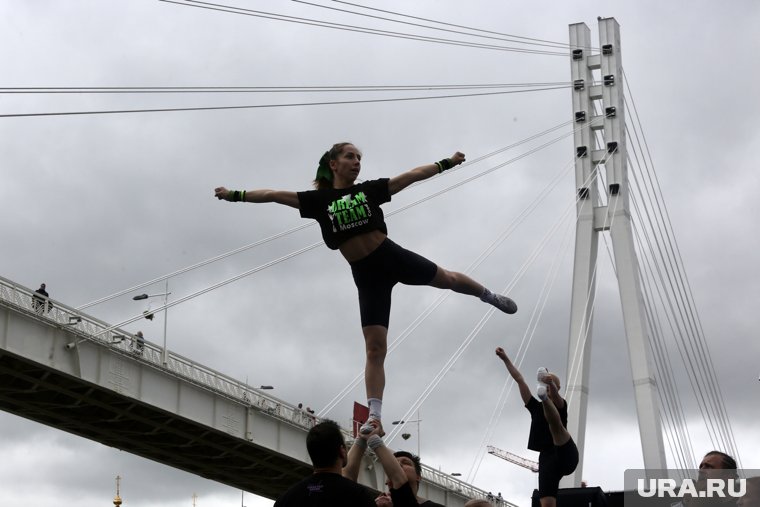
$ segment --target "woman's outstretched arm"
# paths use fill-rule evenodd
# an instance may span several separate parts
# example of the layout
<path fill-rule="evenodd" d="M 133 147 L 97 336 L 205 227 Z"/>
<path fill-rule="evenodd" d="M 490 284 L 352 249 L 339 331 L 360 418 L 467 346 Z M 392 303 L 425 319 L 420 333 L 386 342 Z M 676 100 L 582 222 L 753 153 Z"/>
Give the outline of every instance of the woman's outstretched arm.
<path fill-rule="evenodd" d="M 392 195 L 414 183 L 431 177 L 443 171 L 458 165 L 465 161 L 465 155 L 460 152 L 456 152 L 451 157 L 438 162 L 417 167 L 390 179 L 389 182 L 389 190 Z"/>
<path fill-rule="evenodd" d="M 527 404 L 532 397 L 531 391 L 520 372 L 513 364 L 502 347 L 497 347 L 496 354 L 504 363 L 509 373 L 516 382 L 518 386 L 523 402 Z"/>
<path fill-rule="evenodd" d="M 215 190 L 215 195 L 218 199 L 233 202 L 267 203 L 272 202 L 289 206 L 294 208 L 299 209 L 299 200 L 296 192 L 290 191 L 282 191 L 265 189 L 261 189 L 245 191 L 235 191 L 229 190 L 224 187 L 217 187 Z"/>

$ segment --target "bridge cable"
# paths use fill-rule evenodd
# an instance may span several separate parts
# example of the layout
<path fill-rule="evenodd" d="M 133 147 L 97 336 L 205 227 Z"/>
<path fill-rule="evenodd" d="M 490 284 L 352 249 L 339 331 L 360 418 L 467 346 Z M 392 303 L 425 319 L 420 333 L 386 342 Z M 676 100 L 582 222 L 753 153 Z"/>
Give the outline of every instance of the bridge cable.
<path fill-rule="evenodd" d="M 648 229 L 642 226 L 637 220 L 632 225 L 639 261 L 639 272 L 649 332 L 649 343 L 656 366 L 653 373 L 660 388 L 658 392 L 663 415 L 668 426 L 668 431 L 664 431 L 669 443 L 673 458 L 678 461 L 676 468 L 683 469 L 694 467 L 688 456 L 690 448 L 688 430 L 684 423 L 683 410 L 677 391 L 677 385 L 674 380 L 672 362 L 662 334 L 662 322 L 654 302 L 654 293 L 651 288 L 653 284 L 660 301 L 664 302 L 661 285 L 656 283 L 655 270 L 659 275 L 659 279 L 663 279 L 662 271 L 654 256 L 655 251 L 650 238 L 646 233 Z M 633 216 L 639 220 L 650 212 L 646 206 L 640 206 L 636 191 L 638 189 L 636 171 L 630 171 L 632 184 L 631 201 L 634 212 Z M 670 315 L 665 313 L 672 330 L 673 326 Z M 679 445 L 675 446 L 674 438 L 679 441 Z M 629 156 L 629 165 L 632 165 Z M 672 439 L 671 434 L 675 435 Z"/>
<path fill-rule="evenodd" d="M 400 39 L 411 40 L 472 48 L 524 53 L 567 57 L 569 53 L 544 50 L 520 48 L 488 44 L 412 34 L 371 28 L 286 15 L 208 2 L 202 2 L 195 0 L 188 0 L 184 2 L 173 0 L 158 0 L 166 3 L 215 11 L 286 22 L 332 29 Z"/>
<path fill-rule="evenodd" d="M 664 201 L 661 209 L 664 210 L 662 222 L 667 224 L 666 230 L 670 232 L 667 236 L 669 240 L 670 249 L 677 260 L 677 265 L 682 268 L 678 271 L 685 300 L 687 301 L 694 328 L 694 333 L 698 340 L 699 355 L 710 378 L 716 405 L 716 409 L 719 413 L 721 422 L 724 429 L 727 448 L 732 450 L 738 461 L 740 461 L 738 450 L 730 423 L 727 417 L 722 393 L 716 376 L 714 367 L 705 338 L 704 331 L 698 315 L 695 309 L 693 293 L 688 279 L 682 269 L 683 261 L 676 241 L 672 232 L 673 228 Z M 633 111 L 638 121 L 639 117 L 627 78 L 623 71 L 623 77 L 632 99 Z M 650 163 L 652 157 L 642 131 L 642 138 Z M 657 184 L 655 188 L 661 191 L 656 175 L 652 171 L 647 174 L 654 174 L 654 180 Z M 648 171 L 649 167 L 645 165 Z"/>
<path fill-rule="evenodd" d="M 471 27 L 434 20 L 427 18 L 419 17 L 381 9 L 340 0 L 331 0 L 334 2 L 353 6 L 394 15 L 433 23 L 485 33 L 498 35 L 518 39 L 514 42 L 525 43 L 544 43 L 563 48 L 577 48 L 590 49 L 598 51 L 598 48 L 571 45 L 563 42 L 557 42 L 534 38 L 520 36 Z M 531 42 L 521 42 L 520 39 L 523 40 Z"/>
<path fill-rule="evenodd" d="M 64 116 L 146 113 L 173 112 L 237 110 L 294 107 L 363 104 L 375 103 L 404 102 L 424 100 L 447 99 L 501 95 L 542 91 L 548 91 L 569 88 L 570 84 L 561 86 L 541 87 L 532 89 L 462 94 L 456 94 L 416 97 L 387 98 L 308 102 L 302 102 L 275 104 L 238 105 L 224 106 L 208 106 L 161 108 L 121 109 L 78 111 L 45 112 L 33 113 L 6 113 L 0 114 L 0 118 Z"/>
<path fill-rule="evenodd" d="M 641 279 L 645 289 L 649 291 L 649 296 L 645 298 L 653 341 L 653 348 L 659 346 L 661 359 L 658 367 L 660 375 L 667 376 L 659 382 L 669 395 L 669 403 L 662 405 L 667 416 L 672 410 L 673 414 L 673 423 L 678 433 L 683 462 L 679 469 L 695 468 L 695 462 L 691 452 L 692 445 L 677 387 L 672 375 L 673 369 L 668 350 L 662 335 L 662 324 L 655 328 L 653 324 L 662 322 L 653 304 L 653 297 L 649 280 L 655 285 L 660 301 L 664 304 L 665 298 L 660 287 L 665 287 L 663 273 L 655 258 L 655 249 L 648 235 L 645 235 L 647 231 L 655 232 L 649 210 L 656 207 L 646 205 L 643 192 L 644 182 L 639 182 L 636 171 L 631 171 L 632 179 L 632 203 L 636 212 L 633 216 L 639 221 L 633 223 L 639 251 L 644 262 L 643 268 L 649 267 L 649 276 L 646 277 L 640 264 Z M 634 154 L 637 167 L 642 167 L 638 152 L 634 145 L 629 152 Z M 672 334 L 675 335 L 676 331 L 669 313 L 665 313 Z M 655 284 L 653 264 L 659 276 L 660 284 Z M 641 146 L 635 126 L 633 130 L 640 150 Z M 643 234 L 649 248 L 644 248 L 644 243 L 641 238 Z M 649 223 L 649 228 L 642 221 L 646 217 Z M 631 167 L 635 165 L 629 156 L 628 160 Z M 627 124 L 626 129 L 629 139 L 633 139 L 628 130 Z M 636 191 L 643 197 L 638 198 Z M 639 199 L 643 203 L 639 207 Z M 650 195 L 650 204 L 652 199 Z"/>
<path fill-rule="evenodd" d="M 688 280 L 683 273 L 681 268 L 682 264 L 680 253 L 674 239 L 671 238 L 672 225 L 667 214 L 667 210 L 664 206 L 660 207 L 665 209 L 661 220 L 664 225 L 659 228 L 665 229 L 664 235 L 668 240 L 668 244 L 670 248 L 665 250 L 673 257 L 677 257 L 676 264 L 680 268 L 676 270 L 678 275 L 680 292 L 686 302 L 684 306 L 688 306 L 689 313 L 692 318 L 688 320 L 691 324 L 692 332 L 699 341 L 691 346 L 691 350 L 699 349 L 694 352 L 697 359 L 699 359 L 698 363 L 710 378 L 704 379 L 709 386 L 708 395 L 713 395 L 716 407 L 718 423 L 723 429 L 723 433 L 727 433 L 725 444 L 727 448 L 735 448 L 735 442 L 733 439 L 733 434 L 725 414 L 725 408 L 722 402 L 722 397 L 719 393 L 720 389 L 714 374 L 714 368 L 712 364 L 712 360 L 704 340 L 704 334 L 701 328 L 701 324 L 697 324 L 698 318 L 692 306 L 693 296 L 691 290 L 688 286 Z M 633 108 L 637 118 L 638 118 L 634 103 Z M 648 172 L 650 180 L 652 179 L 651 172 Z M 646 147 L 646 140 L 644 137 L 644 143 Z M 678 306 L 680 311 L 681 305 Z M 649 157 L 651 161 L 651 153 Z M 656 174 L 654 178 L 656 182 Z M 657 187 L 659 190 L 659 182 Z"/>
<path fill-rule="evenodd" d="M 653 284 L 662 303 L 663 297 L 659 284 L 655 283 L 655 270 L 660 271 L 659 266 L 652 257 L 653 251 L 650 239 L 646 236 L 642 239 L 642 232 L 638 223 L 634 222 L 633 227 L 634 236 L 639 246 L 640 256 L 640 277 L 644 294 L 644 301 L 648 326 L 650 333 L 650 344 L 656 365 L 655 373 L 658 383 L 661 388 L 657 391 L 661 398 L 661 403 L 670 431 L 666 434 L 672 455 L 677 462 L 675 468 L 680 469 L 694 468 L 693 456 L 691 456 L 691 444 L 677 387 L 673 374 L 672 362 L 663 336 L 661 319 L 654 302 Z M 637 199 L 632 194 L 632 203 L 637 214 L 641 213 Z M 672 329 L 672 324 L 669 314 L 665 315 Z M 648 250 L 643 249 L 645 239 L 649 246 Z M 676 434 L 672 439 L 670 433 Z M 678 444 L 672 441 L 677 438 Z M 663 395 L 667 400 L 662 400 Z"/>
<path fill-rule="evenodd" d="M 553 86 L 570 86 L 570 82 L 559 82 L 469 84 L 432 85 L 379 85 L 287 86 L 119 86 L 97 87 L 0 87 L 0 94 L 146 94 L 150 93 L 163 94 L 177 93 L 181 94 L 192 93 L 293 93 L 297 92 L 312 93 L 335 92 L 416 91 L 490 89 L 497 88 L 529 88 Z"/>
<path fill-rule="evenodd" d="M 484 35 L 462 31 L 458 29 L 436 27 L 407 21 L 403 21 L 385 17 L 374 15 L 323 5 L 302 0 L 290 0 L 293 2 L 334 11 L 352 14 L 359 16 L 412 26 L 427 29 L 440 31 L 473 37 L 478 37 L 492 40 L 496 40 L 521 44 L 548 47 L 555 49 L 569 49 L 568 43 L 559 43 L 546 41 L 542 42 L 535 42 L 536 38 L 526 42 L 526 38 L 518 38 L 515 36 L 502 36 Z M 487 33 L 482 30 L 476 30 L 482 33 Z M 393 13 L 394 15 L 403 16 L 397 13 Z M 380 11 L 380 9 L 372 9 L 376 11 Z M 455 25 L 446 24 L 450 27 Z M 348 2 L 339 2 L 343 4 Z M 456 27 L 460 29 L 465 27 Z"/>

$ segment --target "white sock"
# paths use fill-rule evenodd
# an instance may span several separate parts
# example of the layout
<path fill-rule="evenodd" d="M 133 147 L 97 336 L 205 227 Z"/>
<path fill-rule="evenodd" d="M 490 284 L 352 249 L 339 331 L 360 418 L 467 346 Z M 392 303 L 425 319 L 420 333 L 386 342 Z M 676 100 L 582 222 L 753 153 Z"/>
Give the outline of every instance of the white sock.
<path fill-rule="evenodd" d="M 369 417 L 380 420 L 381 419 L 382 401 L 381 399 L 373 398 L 368 398 L 369 412 Z"/>

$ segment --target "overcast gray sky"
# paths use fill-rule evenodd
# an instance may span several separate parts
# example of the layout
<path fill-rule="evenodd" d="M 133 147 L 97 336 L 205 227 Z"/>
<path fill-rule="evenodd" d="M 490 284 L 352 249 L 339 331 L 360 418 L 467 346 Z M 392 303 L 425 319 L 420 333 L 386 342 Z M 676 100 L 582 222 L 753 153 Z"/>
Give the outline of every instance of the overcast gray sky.
<path fill-rule="evenodd" d="M 418 101 L 127 114 L 0 117 L 0 151 L 2 155 L 0 275 L 33 289 L 45 281 L 53 298 L 75 307 L 303 224 L 296 211 L 281 206 L 220 203 L 213 196 L 213 187 L 307 189 L 321 154 L 335 142 L 350 140 L 364 152 L 362 179 L 382 178 L 463 150 L 471 161 L 571 119 L 570 90 L 564 90 Z M 597 43 L 596 16 L 615 17 L 621 25 L 623 64 L 672 221 L 744 466 L 760 469 L 758 419 L 757 263 L 759 105 L 757 97 L 760 8 L 756 1 L 582 1 L 541 3 L 449 0 L 406 2 L 396 0 L 363 4 L 458 25 L 565 43 L 569 23 L 587 22 Z M 220 12 L 152 0 L 0 1 L 0 45 L 3 57 L 2 87 L 314 86 L 419 85 L 569 82 L 568 58 L 426 43 Z M 321 247 L 170 309 L 167 339 L 171 350 L 254 385 L 271 384 L 282 400 L 322 408 L 362 370 L 363 348 L 351 272 L 339 254 Z M 514 355 L 526 331 L 548 269 L 559 252 L 560 270 L 522 366 L 527 377 L 542 365 L 565 375 L 572 249 L 560 248 L 567 221 L 550 245 L 516 281 L 511 293 L 521 307 L 517 316 L 494 315 L 419 410 L 421 434 L 389 445 L 416 450 L 419 441 L 424 462 L 445 472 L 467 474 L 479 463 L 474 484 L 526 507 L 536 476 L 491 456 L 475 460 L 507 373 L 492 352 L 498 344 Z M 242 492 L 3 413 L 0 445 L 0 505 L 103 505 L 113 499 L 115 475 L 121 475 L 125 506 L 174 507 L 191 505 L 194 492 L 199 506 L 239 505 Z M 387 213 L 421 199 L 421 204 L 387 219 L 391 239 L 449 268 L 464 271 L 572 160 L 573 142 L 568 139 L 433 199 L 434 192 L 495 166 L 531 148 L 525 145 L 405 191 L 384 207 Z M 606 252 L 601 251 L 584 479 L 609 491 L 622 488 L 623 470 L 642 466 L 629 370 L 615 283 Z M 388 422 L 404 415 L 488 309 L 476 299 L 452 294 L 388 359 L 384 417 Z M 387 93 L 69 94 L 0 94 L 0 114 L 253 105 L 412 97 L 413 91 Z M 552 225 L 574 201 L 572 172 L 472 275 L 496 291 L 506 287 Z M 173 297 L 181 297 L 320 241 L 315 226 L 169 281 Z M 333 11 L 298 2 L 238 1 L 234 4 L 261 11 L 439 37 L 462 37 Z M 528 417 L 514 389 L 488 443 L 534 460 L 537 456 L 526 449 Z M 395 291 L 389 338 L 396 338 L 441 294 L 434 289 L 398 286 Z M 88 309 L 96 317 L 117 324 L 148 308 L 127 295 Z M 684 401 L 696 456 L 713 448 L 693 402 Z M 160 344 L 164 323 L 158 318 L 125 326 Z M 346 424 L 352 400 L 365 400 L 360 384 L 328 416 Z M 247 507 L 273 504 L 245 493 Z M 319 5 L 359 10 L 343 4 L 318 0 Z"/>

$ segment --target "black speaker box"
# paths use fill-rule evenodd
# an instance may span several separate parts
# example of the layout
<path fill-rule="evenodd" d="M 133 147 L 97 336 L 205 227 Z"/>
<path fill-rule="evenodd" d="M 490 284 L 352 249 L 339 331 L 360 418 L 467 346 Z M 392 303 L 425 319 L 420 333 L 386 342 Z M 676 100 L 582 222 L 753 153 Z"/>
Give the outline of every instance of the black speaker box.
<path fill-rule="evenodd" d="M 557 507 L 610 507 L 607 500 L 607 497 L 600 487 L 586 487 L 584 488 L 569 488 L 559 489 L 557 499 Z M 532 507 L 540 507 L 540 503 L 538 490 L 534 490 L 532 497 Z"/>

